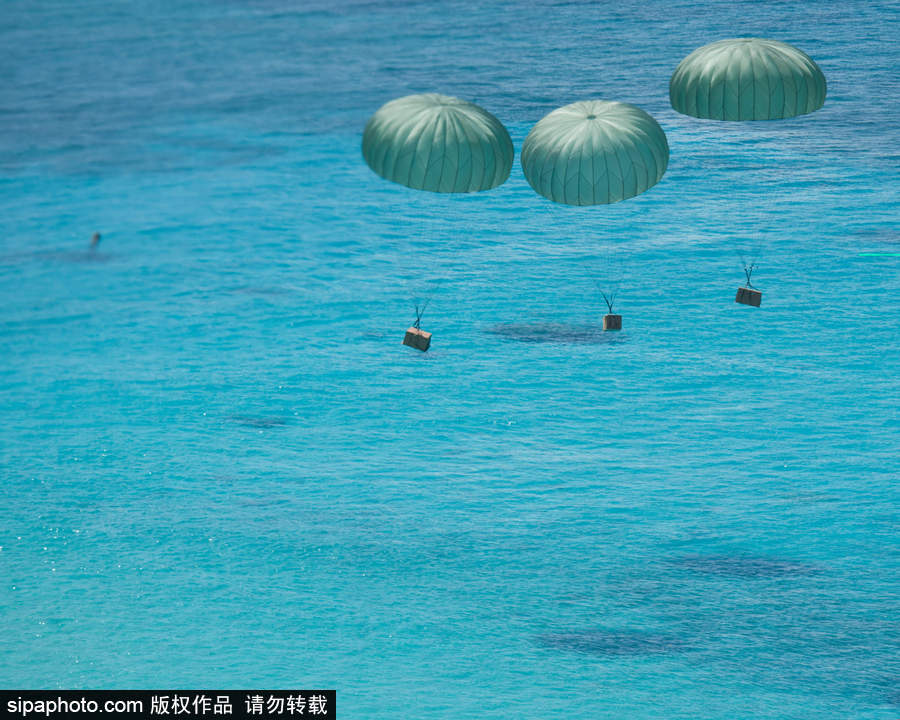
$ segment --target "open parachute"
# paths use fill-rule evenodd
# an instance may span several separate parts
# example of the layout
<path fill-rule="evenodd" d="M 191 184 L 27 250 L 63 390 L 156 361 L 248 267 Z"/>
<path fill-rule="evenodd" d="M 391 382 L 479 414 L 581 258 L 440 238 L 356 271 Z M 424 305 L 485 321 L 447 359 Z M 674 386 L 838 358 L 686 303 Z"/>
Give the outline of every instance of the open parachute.
<path fill-rule="evenodd" d="M 398 98 L 383 105 L 369 120 L 363 133 L 362 150 L 365 161 L 375 173 L 386 179 L 413 189 L 442 193 L 468 193 L 488 190 L 502 184 L 508 179 L 513 162 L 514 152 L 509 133 L 496 117 L 477 105 L 454 97 L 433 93 Z M 421 317 L 430 299 L 425 297 L 423 304 L 416 306 L 416 320 L 406 333 L 403 343 L 425 352 L 430 346 L 431 335 L 420 328 Z"/>
<path fill-rule="evenodd" d="M 498 119 L 477 105 L 457 98 L 433 93 L 402 97 L 389 102 L 381 107 L 367 123 L 363 136 L 362 152 L 367 163 L 374 172 L 384 178 L 411 188 L 435 192 L 456 193 L 488 190 L 501 184 L 510 176 L 514 153 L 510 136 Z"/>
<path fill-rule="evenodd" d="M 669 147 L 663 130 L 651 116 L 636 106 L 619 102 L 591 100 L 577 102 L 554 110 L 536 124 L 524 141 L 521 160 L 525 177 L 536 192 L 557 203 L 580 206 L 613 203 L 638 195 L 656 184 L 663 176 L 669 160 Z"/>
<path fill-rule="evenodd" d="M 695 50 L 680 62 L 670 79 L 670 101 L 673 109 L 683 114 L 699 118 L 723 121 L 752 121 L 785 119 L 814 112 L 824 105 L 827 90 L 826 81 L 821 69 L 807 54 L 795 47 L 779 41 L 759 38 L 734 38 L 716 41 Z M 737 290 L 736 303 L 757 307 L 761 305 L 762 292 L 751 284 L 751 279 L 762 245 L 761 241 L 749 255 L 738 249 L 747 283 Z M 770 185 L 754 207 L 770 209 L 777 197 L 777 187 Z M 766 219 L 764 226 L 778 226 L 774 219 Z"/>
<path fill-rule="evenodd" d="M 679 113 L 705 119 L 743 121 L 784 119 L 813 112 L 823 106 L 826 95 L 826 81 L 821 69 L 809 56 L 797 48 L 782 42 L 758 38 L 722 39 L 695 50 L 681 61 L 670 79 L 670 99 L 672 107 Z"/>
<path fill-rule="evenodd" d="M 651 116 L 636 106 L 620 102 L 591 100 L 577 102 L 554 110 L 536 124 L 525 139 L 520 159 L 525 177 L 536 192 L 554 202 L 566 205 L 585 206 L 615 203 L 645 192 L 662 178 L 669 161 L 669 147 L 664 131 Z M 610 312 L 604 318 L 604 330 L 621 330 L 621 316 L 613 314 L 614 289 L 601 290 Z"/>

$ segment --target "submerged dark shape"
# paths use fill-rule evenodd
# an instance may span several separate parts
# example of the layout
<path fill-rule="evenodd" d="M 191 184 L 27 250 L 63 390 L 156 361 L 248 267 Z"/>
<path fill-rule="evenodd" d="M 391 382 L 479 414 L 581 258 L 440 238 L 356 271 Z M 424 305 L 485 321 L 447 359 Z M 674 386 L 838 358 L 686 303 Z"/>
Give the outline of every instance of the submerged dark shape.
<path fill-rule="evenodd" d="M 622 630 L 615 631 L 598 629 L 563 633 L 551 633 L 538 636 L 537 643 L 546 648 L 579 652 L 603 656 L 612 656 L 658 654 L 682 651 L 685 647 L 685 643 L 677 638 L 665 635 L 638 631 Z"/>
<path fill-rule="evenodd" d="M 61 251 L 39 251 L 32 253 L 24 253 L 16 255 L 10 255 L 0 258 L 0 265 L 7 261 L 17 263 L 21 261 L 28 261 L 35 260 L 39 262 L 49 262 L 96 264 L 109 262 L 114 256 L 95 249 L 87 250 Z"/>
<path fill-rule="evenodd" d="M 881 701 L 900 707 L 900 676 L 893 674 L 888 668 L 886 673 L 874 672 L 867 680 L 875 696 Z"/>
<path fill-rule="evenodd" d="M 534 323 L 532 324 L 502 324 L 488 328 L 484 331 L 514 341 L 530 343 L 606 344 L 619 340 L 604 333 L 603 324 L 572 325 L 560 323 Z"/>
<path fill-rule="evenodd" d="M 231 292 L 244 294 L 268 296 L 271 295 L 283 295 L 289 293 L 289 290 L 279 287 L 247 286 L 240 286 L 229 289 Z"/>
<path fill-rule="evenodd" d="M 75 263 L 96 264 L 108 262 L 116 256 L 112 254 L 99 251 L 94 245 L 85 250 L 39 250 L 9 253 L 0 256 L 0 265 L 17 265 L 21 263 L 35 262 L 58 263 Z"/>
<path fill-rule="evenodd" d="M 231 415 L 230 419 L 239 424 L 247 427 L 262 428 L 268 428 L 284 426 L 288 424 L 288 419 L 283 417 L 276 416 L 266 417 L 261 417 L 237 415 Z"/>
<path fill-rule="evenodd" d="M 714 575 L 752 578 L 775 577 L 797 575 L 807 575 L 815 572 L 815 568 L 802 564 L 774 558 L 750 556 L 708 555 L 706 556 L 688 556 L 675 561 L 678 565 L 694 571 Z"/>
<path fill-rule="evenodd" d="M 60 252 L 47 257 L 47 259 L 55 260 L 64 262 L 81 263 L 104 263 L 109 261 L 113 257 L 109 254 L 93 249 L 86 251 Z"/>

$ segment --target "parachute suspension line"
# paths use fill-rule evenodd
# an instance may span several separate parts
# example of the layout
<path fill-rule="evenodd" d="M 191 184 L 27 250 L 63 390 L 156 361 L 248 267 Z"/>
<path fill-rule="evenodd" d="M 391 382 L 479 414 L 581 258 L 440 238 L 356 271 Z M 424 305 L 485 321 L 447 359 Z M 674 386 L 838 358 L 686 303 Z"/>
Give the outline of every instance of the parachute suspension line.
<path fill-rule="evenodd" d="M 613 304 L 615 300 L 615 293 L 608 294 L 602 290 L 600 290 L 602 296 L 607 305 L 609 310 L 609 314 L 613 314 Z"/>
<path fill-rule="evenodd" d="M 747 260 L 743 252 L 738 252 L 739 257 L 743 266 L 746 278 L 746 287 L 753 289 L 757 289 L 751 284 L 751 277 L 753 272 L 758 266 L 757 259 L 762 249 L 762 243 L 760 242 L 754 250 L 749 262 Z"/>
<path fill-rule="evenodd" d="M 749 265 L 745 263 L 744 266 L 744 270 L 746 277 L 746 287 L 750 288 L 755 289 L 751 282 L 751 276 L 753 271 L 756 266 L 755 263 L 750 263 Z"/>
<path fill-rule="evenodd" d="M 420 329 L 421 320 L 431 300 L 441 283 L 441 278 L 436 282 L 426 282 L 422 288 L 422 294 L 417 293 L 412 287 L 409 288 L 412 292 L 416 318 L 413 327 Z M 430 209 L 423 213 L 423 218 L 420 231 L 422 235 L 427 236 L 429 240 L 433 239 L 435 233 L 434 229 L 435 221 L 433 210 Z M 412 280 L 409 285 L 413 285 Z"/>
<path fill-rule="evenodd" d="M 420 325 L 421 319 L 432 297 L 428 297 L 425 301 L 420 310 L 418 303 L 415 307 L 416 319 L 413 326 L 417 329 L 420 329 Z"/>
<path fill-rule="evenodd" d="M 605 255 L 601 257 L 601 272 L 606 289 L 601 284 L 601 280 L 596 278 L 594 281 L 597 288 L 606 303 L 609 310 L 609 314 L 613 314 L 614 303 L 622 282 L 621 271 L 621 267 L 614 267 L 613 249 L 611 245 L 607 245 Z"/>
<path fill-rule="evenodd" d="M 753 234 L 754 239 L 747 242 L 744 248 L 746 253 L 738 249 L 738 254 L 744 269 L 746 280 L 746 287 L 757 290 L 751 281 L 751 277 L 758 264 L 759 258 L 763 254 L 766 241 L 766 229 L 774 225 L 772 215 L 778 196 L 770 190 L 757 205 L 761 212 L 762 218 Z"/>
<path fill-rule="evenodd" d="M 422 317 L 426 309 L 446 279 L 451 267 L 462 252 L 462 246 L 457 246 L 450 254 L 444 263 L 448 266 L 445 273 L 440 274 L 437 278 L 424 283 L 421 294 L 417 294 L 418 299 L 414 299 L 416 311 L 416 321 L 413 326 L 418 329 Z M 435 228 L 437 224 L 434 214 L 429 212 L 427 221 L 422 225 L 427 225 L 427 229 L 423 227 L 423 233 L 427 234 L 430 240 L 433 240 L 436 234 Z M 448 196 L 449 207 L 453 208 L 467 193 L 453 193 Z"/>
<path fill-rule="evenodd" d="M 440 277 L 431 287 L 430 289 L 426 289 L 426 294 L 420 311 L 418 302 L 416 304 L 417 323 L 419 322 L 426 309 L 443 282 L 444 277 Z"/>

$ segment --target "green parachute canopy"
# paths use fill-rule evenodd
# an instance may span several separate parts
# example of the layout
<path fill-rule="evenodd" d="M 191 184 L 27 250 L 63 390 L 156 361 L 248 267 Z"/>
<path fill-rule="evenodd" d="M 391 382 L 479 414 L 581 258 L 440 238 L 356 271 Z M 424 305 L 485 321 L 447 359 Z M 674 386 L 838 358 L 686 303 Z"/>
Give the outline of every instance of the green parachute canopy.
<path fill-rule="evenodd" d="M 614 203 L 640 194 L 658 182 L 665 172 L 669 157 L 669 147 L 663 130 L 649 114 L 630 104 L 598 100 L 577 102 L 554 110 L 536 124 L 525 139 L 521 155 L 521 163 L 526 179 L 536 192 L 555 202 L 571 205 L 590 205 Z"/>
<path fill-rule="evenodd" d="M 757 38 L 723 39 L 697 49 L 681 61 L 670 80 L 670 99 L 672 107 L 680 113 L 700 118 L 737 121 L 782 119 L 813 112 L 823 106 L 826 95 L 826 80 L 819 66 L 801 50 L 782 42 Z"/>
<path fill-rule="evenodd" d="M 457 193 L 487 190 L 502 184 L 509 177 L 514 155 L 513 146 L 508 132 L 498 119 L 477 105 L 457 98 L 433 93 L 402 97 L 386 103 L 371 117 L 364 130 L 362 148 L 364 158 L 373 171 L 384 178 L 411 188 L 436 192 Z"/>

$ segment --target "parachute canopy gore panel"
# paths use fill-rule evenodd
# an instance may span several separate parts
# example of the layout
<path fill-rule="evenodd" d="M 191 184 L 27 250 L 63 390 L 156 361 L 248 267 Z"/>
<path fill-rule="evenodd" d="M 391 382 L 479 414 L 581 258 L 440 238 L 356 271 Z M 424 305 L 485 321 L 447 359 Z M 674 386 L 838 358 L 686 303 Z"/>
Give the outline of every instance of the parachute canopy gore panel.
<path fill-rule="evenodd" d="M 670 80 L 670 101 L 673 109 L 682 114 L 704 119 L 740 121 L 784 119 L 813 112 L 823 106 L 826 96 L 826 80 L 820 68 L 807 54 L 795 47 L 779 41 L 757 38 L 737 38 L 717 41 L 693 51 L 678 65 Z"/>
<path fill-rule="evenodd" d="M 649 114 L 630 104 L 599 100 L 577 102 L 554 110 L 539 121 L 531 130 L 523 143 L 521 162 L 526 179 L 537 193 L 557 203 L 579 206 L 613 203 L 633 197 L 649 189 L 661 179 L 668 164 L 669 148 L 665 134 L 660 126 Z"/>
<path fill-rule="evenodd" d="M 761 303 L 761 291 L 755 289 L 744 287 L 738 289 L 735 302 L 756 307 L 760 307 Z"/>
<path fill-rule="evenodd" d="M 403 342 L 403 344 L 421 351 L 425 352 L 429 349 L 432 335 L 432 333 L 422 330 L 413 326 L 407 329 Z"/>
<path fill-rule="evenodd" d="M 386 179 L 414 189 L 446 193 L 462 193 L 488 190 L 505 182 L 511 171 L 514 153 L 509 133 L 496 117 L 477 105 L 457 98 L 433 93 L 398 98 L 383 105 L 368 121 L 363 134 L 362 150 L 365 161 L 375 173 Z"/>
<path fill-rule="evenodd" d="M 622 316 L 617 314 L 606 314 L 603 319 L 603 331 L 618 331 L 622 329 Z"/>

